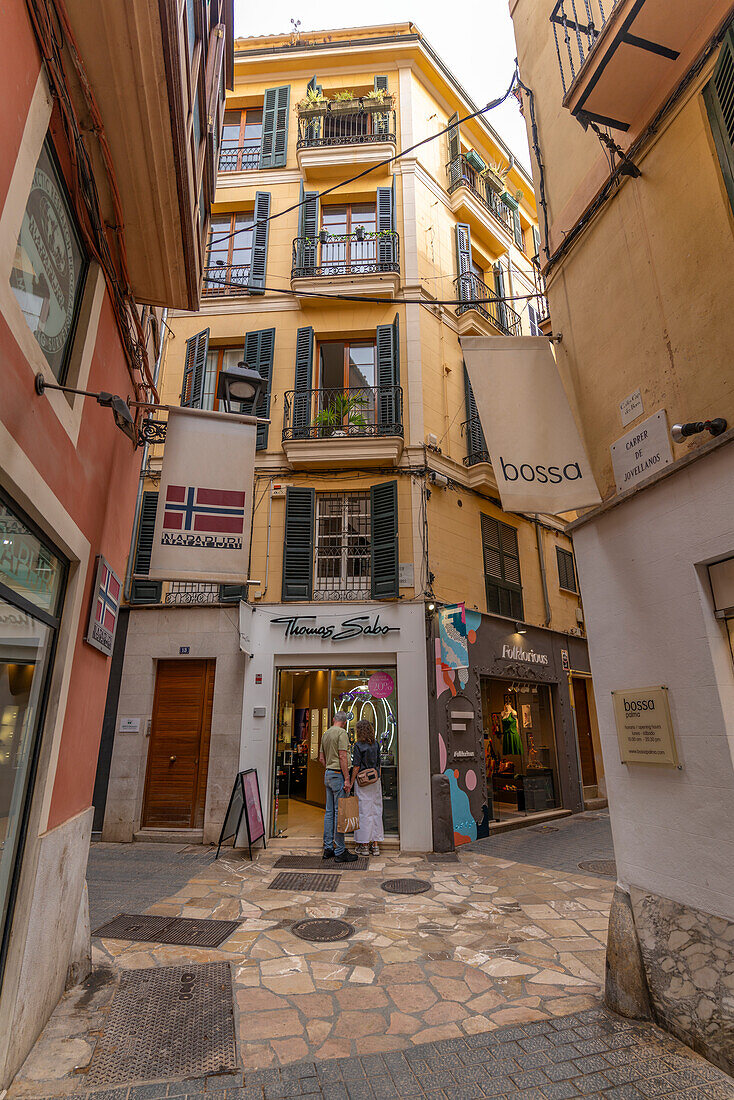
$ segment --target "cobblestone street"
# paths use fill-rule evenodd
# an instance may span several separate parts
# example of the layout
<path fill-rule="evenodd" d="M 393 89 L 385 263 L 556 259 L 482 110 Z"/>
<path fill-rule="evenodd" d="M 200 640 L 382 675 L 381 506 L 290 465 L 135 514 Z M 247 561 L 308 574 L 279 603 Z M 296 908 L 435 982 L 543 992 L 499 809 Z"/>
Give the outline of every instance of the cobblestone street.
<path fill-rule="evenodd" d="M 231 964 L 239 1058 L 244 1074 L 157 1084 L 130 1082 L 129 1100 L 205 1093 L 219 1100 L 316 1094 L 326 1098 L 412 1096 L 454 1097 L 515 1096 L 536 1100 L 592 1095 L 632 1100 L 652 1096 L 734 1097 L 730 1079 L 657 1029 L 612 1017 L 601 1005 L 606 927 L 613 880 L 578 871 L 580 861 L 612 857 L 608 817 L 597 813 L 491 838 L 460 850 L 457 862 L 429 862 L 425 857 L 390 853 L 371 860 L 368 871 L 344 869 L 336 893 L 313 895 L 268 889 L 280 848 L 262 853 L 254 863 L 229 849 L 215 862 L 213 849 L 93 845 L 88 867 L 92 929 L 121 911 L 240 921 L 237 931 L 216 950 L 93 938 L 93 976 L 66 995 L 10 1089 L 10 1097 L 80 1095 L 121 974 L 125 970 L 224 960 Z M 306 943 L 292 935 L 292 923 L 307 916 L 339 917 L 353 924 L 356 933 L 342 943 Z M 430 881 L 430 891 L 413 897 L 385 894 L 380 883 L 396 876 Z M 108 1088 L 89 1095 L 124 1100 L 128 1088 Z"/>

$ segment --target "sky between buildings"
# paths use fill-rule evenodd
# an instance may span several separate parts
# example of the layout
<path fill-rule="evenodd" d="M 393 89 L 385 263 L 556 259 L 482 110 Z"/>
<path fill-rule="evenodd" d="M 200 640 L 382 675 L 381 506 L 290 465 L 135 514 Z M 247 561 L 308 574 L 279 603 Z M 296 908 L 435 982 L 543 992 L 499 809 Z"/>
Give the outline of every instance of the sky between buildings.
<path fill-rule="evenodd" d="M 235 36 L 253 36 L 292 31 L 291 19 L 301 20 L 300 31 L 328 30 L 342 27 L 413 21 L 479 107 L 505 91 L 511 79 L 516 51 L 508 0 L 487 0 L 483 2 L 443 0 L 370 0 L 369 4 L 358 9 L 345 6 L 343 0 L 321 0 L 311 8 L 292 0 L 263 0 L 260 4 L 249 0 L 235 0 Z M 525 124 L 514 97 L 487 116 L 492 125 L 507 143 L 519 161 L 527 167 L 530 161 Z"/>

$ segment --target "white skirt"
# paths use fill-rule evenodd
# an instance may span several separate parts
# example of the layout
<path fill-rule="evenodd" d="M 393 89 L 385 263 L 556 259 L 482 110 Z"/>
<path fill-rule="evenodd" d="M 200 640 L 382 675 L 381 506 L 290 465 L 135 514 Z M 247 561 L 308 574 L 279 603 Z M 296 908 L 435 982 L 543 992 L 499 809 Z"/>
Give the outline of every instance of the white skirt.
<path fill-rule="evenodd" d="M 384 840 L 382 784 L 379 780 L 377 782 L 363 787 L 355 783 L 359 809 L 359 827 L 354 833 L 354 841 L 358 844 L 367 844 L 373 841 L 380 841 Z"/>

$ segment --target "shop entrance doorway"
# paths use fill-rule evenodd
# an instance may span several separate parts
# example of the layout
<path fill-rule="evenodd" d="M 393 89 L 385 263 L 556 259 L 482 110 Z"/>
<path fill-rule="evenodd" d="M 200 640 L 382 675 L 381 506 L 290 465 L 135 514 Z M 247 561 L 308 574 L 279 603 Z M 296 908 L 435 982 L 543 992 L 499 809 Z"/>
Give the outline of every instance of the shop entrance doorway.
<path fill-rule="evenodd" d="M 213 696 L 215 660 L 189 660 L 163 660 L 158 662 L 142 815 L 142 827 L 167 828 L 199 828 L 203 827 Z"/>
<path fill-rule="evenodd" d="M 338 710 L 346 711 L 350 715 L 347 730 L 351 746 L 355 743 L 355 722 L 365 719 L 373 724 L 381 753 L 383 798 L 383 821 L 386 835 L 398 835 L 397 711 L 396 672 L 394 668 L 340 668 L 336 669 L 280 669 L 277 674 L 276 727 L 274 733 L 274 773 L 271 836 L 320 838 L 323 832 L 324 788 L 324 771 L 319 761 L 321 738 Z"/>
<path fill-rule="evenodd" d="M 574 676 L 572 680 L 578 738 L 579 752 L 582 770 L 582 781 L 584 787 L 594 787 L 597 783 L 597 777 L 592 737 L 589 706 L 586 682 L 584 678 Z"/>

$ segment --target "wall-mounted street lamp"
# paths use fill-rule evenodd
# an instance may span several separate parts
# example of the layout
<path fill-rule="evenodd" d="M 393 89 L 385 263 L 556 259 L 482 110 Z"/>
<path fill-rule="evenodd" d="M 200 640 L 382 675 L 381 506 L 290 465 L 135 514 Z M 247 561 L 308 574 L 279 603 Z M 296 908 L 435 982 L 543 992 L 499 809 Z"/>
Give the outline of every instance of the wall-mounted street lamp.
<path fill-rule="evenodd" d="M 515 627 L 516 633 L 522 635 L 527 633 L 527 627 L 522 623 L 516 621 Z"/>
<path fill-rule="evenodd" d="M 217 383 L 217 399 L 225 404 L 228 412 L 232 411 L 231 402 L 253 402 L 253 411 L 264 386 L 264 380 L 258 371 L 248 366 L 241 360 L 236 366 L 224 367 L 219 372 Z"/>
<path fill-rule="evenodd" d="M 671 429 L 671 436 L 676 443 L 681 443 L 688 437 L 707 431 L 715 438 L 727 430 L 727 421 L 722 418 L 715 418 L 710 420 L 694 422 L 689 422 L 681 424 L 675 424 Z"/>
<path fill-rule="evenodd" d="M 42 373 L 38 372 L 35 377 L 35 390 L 39 396 L 44 394 L 45 390 L 51 389 L 95 398 L 99 405 L 111 408 L 116 426 L 137 445 L 138 438 L 134 420 L 127 403 L 122 397 L 103 391 L 97 393 L 56 384 L 48 382 Z"/>

